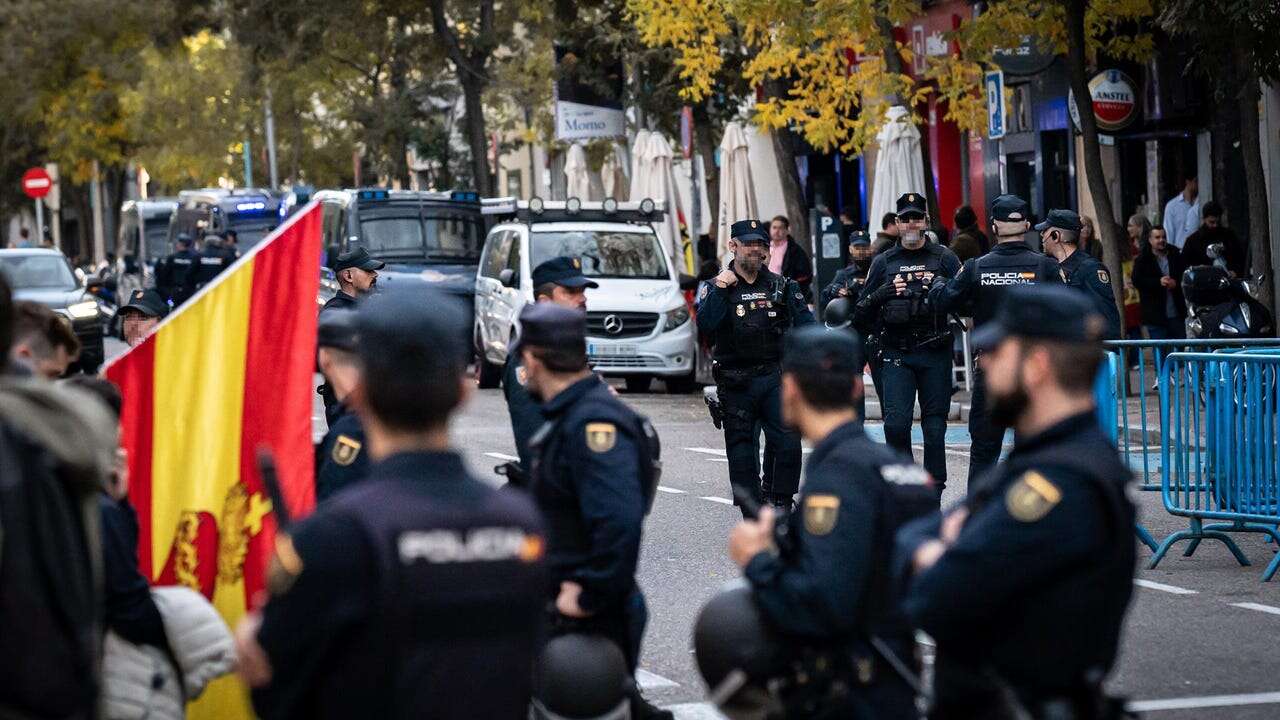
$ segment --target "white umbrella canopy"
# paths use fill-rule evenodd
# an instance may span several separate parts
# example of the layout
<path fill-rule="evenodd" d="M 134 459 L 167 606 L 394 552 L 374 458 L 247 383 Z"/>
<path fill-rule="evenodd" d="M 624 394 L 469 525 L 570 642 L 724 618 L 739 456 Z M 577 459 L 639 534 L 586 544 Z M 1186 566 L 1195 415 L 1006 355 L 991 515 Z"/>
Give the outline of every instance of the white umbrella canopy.
<path fill-rule="evenodd" d="M 648 139 L 651 133 L 647 130 L 641 129 L 636 132 L 631 150 L 630 176 L 631 186 L 630 198 L 636 200 L 644 199 L 636 195 L 636 179 L 641 176 L 642 170 L 647 161 L 646 155 L 648 147 Z"/>
<path fill-rule="evenodd" d="M 749 159 L 748 137 L 740 122 L 731 122 L 726 125 L 720 148 L 721 153 L 719 184 L 719 211 L 717 215 L 717 255 L 722 257 L 726 255 L 731 223 L 741 220 L 758 219 L 758 207 Z"/>
<path fill-rule="evenodd" d="M 921 162 L 920 135 L 906 108 L 894 105 L 886 111 L 886 123 L 877 136 L 878 145 L 868 223 L 872 232 L 879 230 L 879 221 L 885 214 L 896 210 L 896 202 L 901 195 L 911 192 L 924 194 L 926 190 Z"/>
<path fill-rule="evenodd" d="M 628 181 L 624 171 L 625 165 L 625 160 L 622 149 L 618 144 L 614 143 L 605 157 L 600 172 L 605 198 L 611 197 L 619 201 L 626 200 L 628 195 Z"/>
<path fill-rule="evenodd" d="M 682 272 L 688 271 L 679 223 L 680 201 L 672 168 L 672 152 L 670 144 L 662 134 L 654 132 L 649 134 L 643 147 L 643 154 L 637 175 L 632 177 L 631 200 L 638 201 L 646 198 L 666 202 L 666 214 L 663 221 L 656 225 L 664 250 L 675 266 Z"/>
<path fill-rule="evenodd" d="M 581 144 L 575 143 L 569 147 L 566 157 L 564 171 L 566 178 L 566 198 L 576 197 L 583 201 L 590 200 L 590 175 L 585 151 Z"/>

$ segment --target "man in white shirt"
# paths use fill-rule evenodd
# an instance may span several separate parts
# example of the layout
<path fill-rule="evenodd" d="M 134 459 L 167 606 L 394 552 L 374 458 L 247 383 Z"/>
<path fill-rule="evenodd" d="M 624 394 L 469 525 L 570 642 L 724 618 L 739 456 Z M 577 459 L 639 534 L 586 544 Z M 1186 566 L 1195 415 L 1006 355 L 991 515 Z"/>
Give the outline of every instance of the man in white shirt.
<path fill-rule="evenodd" d="M 1164 209 L 1162 223 L 1168 234 L 1168 243 L 1182 249 L 1187 237 L 1197 230 L 1200 224 L 1200 206 L 1198 200 L 1198 179 L 1193 173 L 1184 178 L 1184 188 L 1181 193 L 1169 200 Z"/>

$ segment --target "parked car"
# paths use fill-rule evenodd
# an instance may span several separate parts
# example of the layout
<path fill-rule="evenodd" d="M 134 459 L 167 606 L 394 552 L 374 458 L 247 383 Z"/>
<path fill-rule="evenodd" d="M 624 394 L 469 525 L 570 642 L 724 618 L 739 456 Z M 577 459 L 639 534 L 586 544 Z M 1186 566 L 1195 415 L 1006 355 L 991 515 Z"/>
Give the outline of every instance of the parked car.
<path fill-rule="evenodd" d="M 481 387 L 496 387 L 520 310 L 527 303 L 534 302 L 531 269 L 552 257 L 563 256 L 579 258 L 583 273 L 600 284 L 598 288 L 587 290 L 587 348 L 590 365 L 604 376 L 621 376 L 630 392 L 646 392 L 654 378 L 662 378 L 670 392 L 688 392 L 694 388 L 697 350 L 697 338 L 690 308 L 681 287 L 692 279 L 681 277 L 669 261 L 653 225 L 664 211 L 651 200 L 630 203 L 604 202 L 545 202 L 535 198 L 527 203 L 508 201 L 507 217 L 489 231 L 475 282 L 475 342 Z M 494 212 L 502 212 L 499 201 L 490 201 Z"/>
<path fill-rule="evenodd" d="M 96 373 L 104 360 L 103 323 L 104 318 L 97 301 L 77 278 L 65 256 L 57 250 L 29 248 L 25 249 L 0 249 L 0 267 L 12 289 L 15 300 L 32 301 L 48 307 L 69 323 L 81 344 L 81 351 L 75 366 L 87 373 Z M 97 278 L 90 277 L 89 283 L 100 282 Z"/>

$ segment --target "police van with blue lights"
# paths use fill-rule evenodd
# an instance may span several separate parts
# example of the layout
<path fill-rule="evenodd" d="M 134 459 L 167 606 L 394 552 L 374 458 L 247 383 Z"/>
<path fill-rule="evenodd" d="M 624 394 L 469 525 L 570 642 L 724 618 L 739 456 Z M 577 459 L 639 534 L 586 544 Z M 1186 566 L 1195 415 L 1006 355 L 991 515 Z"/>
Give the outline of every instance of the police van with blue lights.
<path fill-rule="evenodd" d="M 384 287 L 418 284 L 428 285 L 457 297 L 469 313 L 473 304 L 474 280 L 484 234 L 484 222 L 479 195 L 471 191 L 440 192 L 366 188 L 317 191 L 311 199 L 321 202 L 325 275 L 332 275 L 329 271 L 339 254 L 359 248 L 365 248 L 371 256 L 387 264 L 379 273 L 378 284 Z"/>
<path fill-rule="evenodd" d="M 172 214 L 168 236 L 169 249 L 179 234 L 187 234 L 197 243 L 207 235 L 225 236 L 228 231 L 235 231 L 238 251 L 240 255 L 257 244 L 282 223 L 290 208 L 283 198 L 266 189 L 254 188 L 222 189 L 217 187 L 179 192 L 177 207 Z"/>
<path fill-rule="evenodd" d="M 623 377 L 629 392 L 646 392 L 654 379 L 662 379 L 670 392 L 688 392 L 694 388 L 697 368 L 697 334 L 682 287 L 691 287 L 694 279 L 681 275 L 667 256 L 654 225 L 665 215 L 665 205 L 646 198 L 637 202 L 619 202 L 611 198 L 598 202 L 583 202 L 575 197 L 561 203 L 534 198 L 525 203 L 510 198 L 485 200 L 485 213 L 500 220 L 489 231 L 475 278 L 475 342 L 480 387 L 497 387 L 518 314 L 523 306 L 534 301 L 531 270 L 548 259 L 563 255 L 579 259 L 583 273 L 600 285 L 587 291 L 587 336 L 589 363 L 601 375 Z"/>

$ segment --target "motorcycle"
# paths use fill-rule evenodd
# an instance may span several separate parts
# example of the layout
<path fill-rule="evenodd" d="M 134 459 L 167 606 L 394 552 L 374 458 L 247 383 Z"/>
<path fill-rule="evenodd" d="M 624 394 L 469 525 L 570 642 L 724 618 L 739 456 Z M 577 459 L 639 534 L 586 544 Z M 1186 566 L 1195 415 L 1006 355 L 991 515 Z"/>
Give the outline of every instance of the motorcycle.
<path fill-rule="evenodd" d="M 1222 244 L 1213 244 L 1206 250 L 1214 264 L 1193 266 L 1184 271 L 1181 283 L 1188 310 L 1186 328 L 1188 338 L 1198 339 L 1271 337 L 1275 332 L 1274 319 L 1269 311 L 1254 298 L 1251 284 L 1247 281 L 1233 277 L 1227 269 Z"/>

